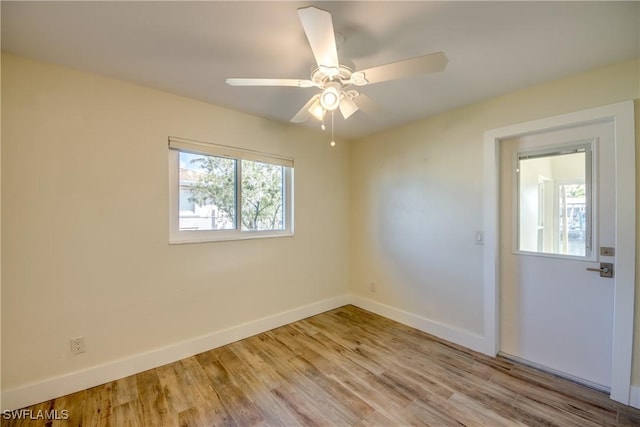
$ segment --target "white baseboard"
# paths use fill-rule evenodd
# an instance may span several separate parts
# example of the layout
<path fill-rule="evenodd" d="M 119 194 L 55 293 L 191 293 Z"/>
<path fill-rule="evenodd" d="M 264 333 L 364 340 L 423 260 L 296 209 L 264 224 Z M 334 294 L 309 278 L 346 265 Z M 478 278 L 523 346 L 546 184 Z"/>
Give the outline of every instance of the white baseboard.
<path fill-rule="evenodd" d="M 355 295 L 350 295 L 351 303 L 352 304 L 363 309 L 425 332 L 447 341 L 460 345 L 479 352 L 484 352 L 486 345 L 484 337 L 437 322 L 421 316 L 398 309 L 394 307 L 377 302 L 370 299 Z"/>
<path fill-rule="evenodd" d="M 12 410 L 35 404 L 99 385 L 170 363 L 288 324 L 350 303 L 350 295 L 344 295 L 324 300 L 262 318 L 202 336 L 112 362 L 38 382 L 2 391 L 2 410 Z"/>
<path fill-rule="evenodd" d="M 170 363 L 297 321 L 348 304 L 352 304 L 363 309 L 425 332 L 440 338 L 476 351 L 482 352 L 485 347 L 484 337 L 465 331 L 359 296 L 346 294 L 340 296 L 324 300 L 262 318 L 202 336 L 98 366 L 15 388 L 2 391 L 2 411 L 21 408 L 102 384 Z M 630 406 L 640 409 L 640 387 L 632 386 L 630 392 Z"/>
<path fill-rule="evenodd" d="M 349 295 L 350 303 L 363 309 L 401 323 L 415 328 L 445 340 L 465 347 L 486 354 L 486 342 L 483 336 L 460 330 L 396 308 L 356 295 Z M 640 409 L 640 386 L 630 386 L 629 406 Z"/>
<path fill-rule="evenodd" d="M 640 386 L 631 386 L 630 389 L 630 394 L 629 405 L 635 408 L 640 409 Z"/>

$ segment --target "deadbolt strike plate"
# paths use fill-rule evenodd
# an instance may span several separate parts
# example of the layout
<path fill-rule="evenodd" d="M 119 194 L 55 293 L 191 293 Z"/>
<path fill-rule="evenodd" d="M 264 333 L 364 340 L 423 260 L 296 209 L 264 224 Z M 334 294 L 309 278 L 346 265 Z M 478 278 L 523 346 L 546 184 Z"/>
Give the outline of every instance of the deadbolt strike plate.
<path fill-rule="evenodd" d="M 600 247 L 600 255 L 603 256 L 615 256 L 615 249 L 612 247 Z"/>

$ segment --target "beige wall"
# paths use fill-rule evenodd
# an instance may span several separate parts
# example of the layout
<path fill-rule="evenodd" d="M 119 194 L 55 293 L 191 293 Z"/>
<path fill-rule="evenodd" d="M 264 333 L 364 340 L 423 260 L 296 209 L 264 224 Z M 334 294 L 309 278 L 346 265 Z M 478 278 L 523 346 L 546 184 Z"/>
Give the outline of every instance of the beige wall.
<path fill-rule="evenodd" d="M 2 137 L 3 141 L 2 178 L 2 382 L 6 389 L 97 366 L 346 293 L 348 277 L 347 264 L 348 148 L 342 143 L 332 150 L 326 135 L 266 120 L 135 85 L 7 55 L 3 57 Z M 169 135 L 232 145 L 295 157 L 295 237 L 180 245 L 168 245 L 168 162 L 167 139 Z M 69 355 L 69 337 L 86 336 L 87 353 L 77 356 Z"/>
<path fill-rule="evenodd" d="M 483 334 L 483 247 L 474 243 L 475 232 L 482 229 L 483 135 L 485 131 L 541 118 L 640 97 L 640 62 L 636 60 L 614 65 L 511 93 L 356 141 L 352 144 L 351 163 L 351 292 L 356 294 L 470 334 Z M 640 327 L 636 327 L 633 385 L 640 385 Z M 371 291 L 370 282 L 376 283 L 376 292 Z M 640 307 L 640 290 L 638 292 L 636 307 Z M 640 140 L 640 132 L 636 132 L 636 146 Z M 635 323 L 640 326 L 640 313 Z"/>
<path fill-rule="evenodd" d="M 515 92 L 330 149 L 323 134 L 273 122 L 139 86 L 7 55 L 2 58 L 3 95 L 2 102 L 2 386 L 8 389 L 121 359 L 349 292 L 472 334 L 483 334 L 482 246 L 474 244 L 474 231 L 482 229 L 482 139 L 486 130 L 567 112 L 640 97 L 638 61 L 626 62 Z M 169 134 L 295 156 L 296 237 L 206 244 L 168 245 L 167 138 Z M 85 335 L 88 349 L 85 355 L 70 357 L 68 338 Z M 640 385 L 640 327 L 636 329 L 633 385 Z M 636 102 L 636 139 L 640 141 L 640 105 Z"/>

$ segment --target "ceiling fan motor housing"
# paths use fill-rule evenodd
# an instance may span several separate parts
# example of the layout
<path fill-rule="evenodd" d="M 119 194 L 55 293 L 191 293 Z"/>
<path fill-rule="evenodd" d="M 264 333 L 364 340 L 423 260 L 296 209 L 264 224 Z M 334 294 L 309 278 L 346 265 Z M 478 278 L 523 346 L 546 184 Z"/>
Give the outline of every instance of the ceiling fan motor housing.
<path fill-rule="evenodd" d="M 315 69 L 311 74 L 311 80 L 315 86 L 322 88 L 329 82 L 338 82 L 345 83 L 350 82 L 353 71 L 349 68 L 343 65 L 339 65 L 336 72 L 334 71 L 327 73 L 327 70 L 336 70 L 334 67 L 326 67 L 322 66 Z"/>

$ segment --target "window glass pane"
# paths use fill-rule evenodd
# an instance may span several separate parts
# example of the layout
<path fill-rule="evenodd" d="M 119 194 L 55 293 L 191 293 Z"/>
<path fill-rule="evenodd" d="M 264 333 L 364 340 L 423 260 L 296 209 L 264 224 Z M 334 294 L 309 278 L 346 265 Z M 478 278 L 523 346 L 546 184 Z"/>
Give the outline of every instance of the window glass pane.
<path fill-rule="evenodd" d="M 179 230 L 220 230 L 236 228 L 236 160 L 191 153 L 179 152 L 179 179 L 180 183 L 179 202 L 180 209 L 179 216 Z"/>
<path fill-rule="evenodd" d="M 180 211 L 187 215 L 192 213 L 195 214 L 195 202 L 193 198 L 193 195 L 190 188 L 186 185 L 182 185 L 180 188 L 180 208 L 179 206 Z"/>
<path fill-rule="evenodd" d="M 242 160 L 242 230 L 284 230 L 284 167 L 260 162 Z"/>
<path fill-rule="evenodd" d="M 518 249 L 523 251 L 580 256 L 589 255 L 588 251 L 590 199 L 587 195 L 588 169 L 586 152 L 580 151 L 567 154 L 552 153 L 531 158 L 519 158 L 518 213 Z"/>
<path fill-rule="evenodd" d="M 586 219 L 585 183 L 581 184 L 559 184 L 558 195 L 559 193 L 559 223 L 560 225 L 559 252 L 564 254 L 585 256 Z"/>

